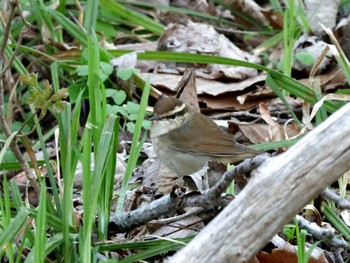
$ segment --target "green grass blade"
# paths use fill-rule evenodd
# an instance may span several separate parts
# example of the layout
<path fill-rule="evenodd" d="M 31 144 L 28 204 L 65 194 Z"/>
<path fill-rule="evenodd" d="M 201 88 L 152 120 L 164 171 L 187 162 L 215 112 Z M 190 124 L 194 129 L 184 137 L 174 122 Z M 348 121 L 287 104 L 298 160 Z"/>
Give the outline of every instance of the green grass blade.
<path fill-rule="evenodd" d="M 159 246 L 150 248 L 146 250 L 132 255 L 124 259 L 119 261 L 121 263 L 131 263 L 143 260 L 149 258 L 153 256 L 158 255 L 165 253 L 169 251 L 174 251 L 178 250 L 184 246 L 186 245 L 181 242 L 179 242 L 173 241 L 175 242 L 169 241 L 165 242 L 165 239 Z"/>
<path fill-rule="evenodd" d="M 128 161 L 126 171 L 123 180 L 122 188 L 120 189 L 120 193 L 117 206 L 116 213 L 122 213 L 123 204 L 124 202 L 129 180 L 132 174 L 132 172 L 136 164 L 142 145 L 146 137 L 145 137 L 139 142 L 142 127 L 142 123 L 144 119 L 150 91 L 150 83 L 148 79 L 144 88 L 141 99 L 140 106 L 136 121 L 135 130 L 133 136 L 131 148 Z"/>
<path fill-rule="evenodd" d="M 50 8 L 46 8 L 46 12 L 52 16 L 57 22 L 60 25 L 73 37 L 78 40 L 78 42 L 82 44 L 83 46 L 87 46 L 87 34 L 84 29 L 80 27 L 74 23 L 67 17 L 63 14 L 57 11 Z"/>
<path fill-rule="evenodd" d="M 55 249 L 56 249 L 62 244 L 63 240 L 63 235 L 62 233 L 58 233 L 56 234 L 47 240 L 43 253 L 45 257 L 46 256 L 48 255 Z M 36 262 L 38 261 L 34 261 L 34 254 L 32 250 L 28 255 L 25 262 L 29 262 L 28 263 L 32 262 Z"/>
<path fill-rule="evenodd" d="M 329 221 L 344 237 L 349 243 L 350 241 L 350 229 L 345 223 L 335 212 L 327 203 L 323 202 L 321 208 L 321 210 L 326 217 Z"/>
<path fill-rule="evenodd" d="M 246 29 L 244 30 L 248 29 L 248 27 L 238 23 L 234 23 L 223 18 L 218 16 L 214 16 L 206 13 L 204 13 L 189 9 L 176 7 L 172 6 L 153 3 L 149 2 L 133 1 L 118 1 L 118 3 L 122 4 L 126 4 L 143 7 L 149 8 L 153 8 L 156 10 L 162 10 L 169 11 L 181 14 L 184 14 L 192 16 L 198 17 L 209 20 L 219 22 L 222 24 L 224 24 L 237 28 Z M 259 27 L 262 27 L 261 24 L 256 23 L 254 20 L 242 16 L 243 18 L 253 24 L 255 24 Z M 216 2 L 222 4 L 227 10 L 230 6 L 229 5 L 225 5 L 224 3 L 220 1 L 216 1 Z M 232 8 L 229 9 L 232 10 Z"/>
<path fill-rule="evenodd" d="M 15 137 L 17 134 L 17 132 L 12 133 L 8 138 L 7 138 L 5 143 L 1 150 L 0 155 L 0 165 L 2 162 L 2 160 L 6 153 L 9 148 L 10 145 L 12 141 Z"/>
<path fill-rule="evenodd" d="M 21 164 L 17 162 L 8 162 L 4 163 L 1 163 L 0 166 L 0 171 L 7 171 L 14 170 L 18 170 L 22 169 Z M 45 161 L 37 161 L 38 165 L 44 165 L 45 163 Z M 28 164 L 32 169 L 33 167 L 33 166 L 32 162 L 28 162 Z"/>
<path fill-rule="evenodd" d="M 2 214 L 1 212 L 2 217 L 1 218 L 3 222 L 3 224 L 2 224 L 5 229 L 10 226 L 11 222 L 11 210 L 10 197 L 8 183 L 7 178 L 8 177 L 4 176 L 3 185 L 4 206 L 4 208 L 2 208 Z M 14 259 L 14 251 L 11 242 L 6 250 L 7 257 L 9 258 L 10 263 L 12 263 L 14 262 L 13 257 Z M 2 251 L 1 250 L 0 255 L 2 255 Z M 3 207 L 3 204 L 1 204 L 1 207 Z"/>
<path fill-rule="evenodd" d="M 115 131 L 116 120 L 116 116 L 108 116 L 107 120 L 103 128 L 100 141 L 98 147 L 99 150 L 98 155 L 95 155 L 95 165 L 92 178 L 91 185 L 87 185 L 88 189 L 83 189 L 84 193 L 86 191 L 89 196 L 84 196 L 88 201 L 86 204 L 84 201 L 84 227 L 83 232 L 81 236 L 84 243 L 81 246 L 83 256 L 82 258 L 82 262 L 91 262 L 91 237 L 92 229 L 94 222 L 95 214 L 99 197 L 101 193 L 101 188 L 106 169 L 106 165 L 108 164 L 108 154 L 111 154 L 111 148 L 113 148 L 112 141 L 113 143 L 113 131 Z M 84 187 L 87 184 L 83 183 Z"/>
<path fill-rule="evenodd" d="M 24 206 L 19 189 L 17 184 L 14 180 L 10 180 L 9 185 L 10 183 L 10 189 L 12 194 L 12 198 L 17 211 L 18 211 Z"/>
<path fill-rule="evenodd" d="M 24 208 L 21 208 L 8 226 L 4 230 L 1 236 L 0 237 L 0 249 L 1 247 L 0 255 L 4 252 L 3 249 L 6 248 L 8 244 L 12 243 L 12 242 L 19 233 L 21 229 L 24 225 L 28 217 L 28 210 Z"/>
<path fill-rule="evenodd" d="M 63 223 L 62 219 L 52 214 L 48 214 L 50 213 L 46 214 L 47 225 L 50 227 L 54 228 L 55 231 L 59 232 L 63 232 Z M 28 208 L 28 212 L 30 216 L 34 218 L 38 218 L 38 211 L 34 209 L 30 208 Z M 77 229 L 72 225 L 70 225 L 69 224 L 68 229 L 69 234 L 73 233 L 71 234 L 77 233 Z"/>
<path fill-rule="evenodd" d="M 85 6 L 84 20 L 83 24 L 88 33 L 89 33 L 91 29 L 95 29 L 96 27 L 96 23 L 98 15 L 99 9 L 99 1 L 97 0 L 87 0 L 86 7 Z"/>
<path fill-rule="evenodd" d="M 163 34 L 164 26 L 150 18 L 142 14 L 132 10 L 114 1 L 110 0 L 100 0 L 100 3 L 104 5 L 112 11 L 118 16 L 119 16 L 136 25 L 137 25 L 141 26 L 157 35 Z"/>
<path fill-rule="evenodd" d="M 118 142 L 119 135 L 118 137 L 119 129 L 119 118 L 117 118 L 113 133 L 113 140 L 110 147 L 108 155 L 108 160 L 106 163 L 106 170 L 105 175 L 103 181 L 102 190 L 100 195 L 98 204 L 99 218 L 98 226 L 99 234 L 99 240 L 106 240 L 108 237 L 108 226 L 110 218 L 111 205 L 112 197 L 113 197 L 114 179 L 116 168 L 116 164 L 117 160 L 116 155 L 117 150 L 119 141 Z"/>
<path fill-rule="evenodd" d="M 34 249 L 34 262 L 45 262 L 44 255 L 47 237 L 46 236 L 47 232 L 46 231 L 46 188 L 45 181 L 43 181 L 41 185 L 41 190 L 40 194 L 38 212 L 38 216 L 36 220 L 36 229 Z"/>
<path fill-rule="evenodd" d="M 299 127 L 303 126 L 295 114 L 293 110 L 287 101 L 284 95 L 280 90 L 277 84 L 271 76 L 272 75 L 268 74 L 266 79 L 266 83 L 274 92 L 281 100 L 288 110 L 292 116 L 295 122 L 298 123 Z"/>

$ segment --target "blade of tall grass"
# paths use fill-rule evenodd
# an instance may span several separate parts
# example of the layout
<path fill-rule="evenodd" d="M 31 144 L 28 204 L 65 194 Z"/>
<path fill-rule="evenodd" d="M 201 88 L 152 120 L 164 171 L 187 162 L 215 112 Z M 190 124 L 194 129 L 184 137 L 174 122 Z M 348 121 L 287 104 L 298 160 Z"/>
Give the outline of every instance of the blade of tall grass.
<path fill-rule="evenodd" d="M 63 223 L 62 218 L 60 218 L 52 214 L 48 213 L 46 215 L 47 224 L 48 226 L 53 228 L 55 231 L 59 232 L 63 232 L 63 228 L 64 221 Z M 38 212 L 37 210 L 32 208 L 27 208 L 28 212 L 31 217 L 36 218 L 38 217 Z M 76 234 L 78 230 L 77 230 L 76 226 L 70 225 L 69 224 L 68 229 L 70 234 Z M 34 242 L 34 239 L 33 240 Z"/>
<path fill-rule="evenodd" d="M 15 137 L 16 135 L 17 137 L 17 132 L 15 132 L 11 134 L 9 138 L 8 137 L 4 145 L 1 150 L 0 155 L 0 165 L 2 162 L 3 158 L 5 155 L 12 141 Z"/>
<path fill-rule="evenodd" d="M 283 22 L 284 22 L 283 28 L 284 36 L 284 48 L 283 69 L 284 75 L 288 76 L 289 77 L 291 76 L 291 72 L 293 60 L 294 41 L 296 36 L 295 35 L 296 29 L 295 20 L 294 22 L 295 16 L 294 0 L 289 0 L 288 2 L 288 6 L 284 13 L 284 18 Z M 283 95 L 288 95 L 288 93 L 284 92 L 285 94 Z"/>
<path fill-rule="evenodd" d="M 38 216 L 36 220 L 34 221 L 36 222 L 35 227 L 36 225 L 35 232 L 35 241 L 33 250 L 34 252 L 34 262 L 45 262 L 45 258 L 44 260 L 45 254 L 45 249 L 47 237 L 46 236 L 47 232 L 46 231 L 46 185 L 44 179 L 41 185 L 41 190 L 39 199 Z"/>
<path fill-rule="evenodd" d="M 283 11 L 280 3 L 278 0 L 271 0 L 269 1 L 271 5 L 273 10 L 282 14 Z"/>
<path fill-rule="evenodd" d="M 95 29 L 96 27 L 96 23 L 98 15 L 99 9 L 99 1 L 97 0 L 87 0 L 85 8 L 84 19 L 84 20 L 83 24 L 88 33 L 91 33 L 91 29 Z"/>
<path fill-rule="evenodd" d="M 145 116 L 146 108 L 150 91 L 150 83 L 148 79 L 144 88 L 141 99 L 140 106 L 136 121 L 134 135 L 133 133 L 132 143 L 128 160 L 127 165 L 126 171 L 123 179 L 122 188 L 120 189 L 118 201 L 116 211 L 116 213 L 121 213 L 123 206 L 128 185 L 131 176 L 134 169 L 140 152 L 142 147 L 142 145 L 146 138 L 146 134 L 144 134 L 143 138 L 139 141 L 141 133 L 142 125 Z"/>
<path fill-rule="evenodd" d="M 16 56 L 14 60 L 12 65 L 15 70 L 19 73 L 23 75 L 25 75 L 29 73 L 26 68 L 22 63 L 17 56 Z M 5 54 L 8 59 L 11 59 L 13 56 L 14 55 L 13 50 L 10 46 L 11 45 L 7 45 L 5 49 Z M 1 42 L 1 38 L 0 40 Z"/>
<path fill-rule="evenodd" d="M 17 211 L 18 211 L 24 206 L 23 203 L 18 186 L 14 180 L 10 180 L 9 185 L 10 185 L 10 189 L 12 196 L 13 201 Z"/>
<path fill-rule="evenodd" d="M 32 12 L 34 12 L 36 19 L 37 24 L 39 29 L 42 31 L 42 35 L 44 36 L 46 35 L 43 31 L 48 29 L 50 33 L 50 37 L 55 41 L 59 40 L 58 39 L 56 35 L 55 29 L 50 18 L 46 12 L 45 11 L 46 8 L 42 0 L 29 0 L 30 4 L 32 8 Z"/>
<path fill-rule="evenodd" d="M 7 162 L 5 163 L 1 163 L 0 166 L 0 171 L 19 170 L 21 169 L 21 165 L 17 162 Z M 37 164 L 40 165 L 44 165 L 45 163 L 45 161 L 37 161 Z M 33 167 L 33 166 L 32 162 L 28 162 L 28 164 L 32 169 Z"/>
<path fill-rule="evenodd" d="M 284 95 L 280 90 L 277 84 L 271 76 L 272 75 L 268 74 L 266 79 L 266 83 L 274 92 L 281 100 L 286 107 L 296 123 L 301 127 L 302 125 L 289 104 L 286 99 Z"/>
<path fill-rule="evenodd" d="M 54 10 L 50 8 L 46 8 L 45 11 L 53 17 L 57 22 L 60 25 L 73 37 L 81 44 L 84 46 L 87 46 L 87 34 L 84 28 L 80 27 L 63 14 L 58 11 Z"/>
<path fill-rule="evenodd" d="M 322 212 L 329 221 L 344 237 L 349 243 L 350 241 L 350 228 L 346 224 L 336 213 L 326 202 L 323 202 L 321 208 L 321 210 Z"/>
<path fill-rule="evenodd" d="M 143 27 L 151 32 L 152 32 L 157 35 L 159 35 L 163 33 L 164 27 L 163 25 L 144 15 L 138 12 L 132 10 L 114 1 L 110 0 L 100 0 L 100 3 L 106 6 L 118 16 L 119 16 L 136 25 Z"/>
<path fill-rule="evenodd" d="M 63 235 L 62 233 L 58 233 L 56 234 L 47 240 L 47 241 L 44 248 L 43 249 L 43 255 L 46 256 L 50 254 L 54 249 L 56 249 L 62 244 L 63 240 Z M 38 261 L 34 261 L 34 251 L 32 251 L 27 255 L 25 263 L 26 262 L 30 263 L 32 262 L 36 262 Z"/>
<path fill-rule="evenodd" d="M 83 202 L 84 215 L 83 230 L 80 235 L 81 239 L 80 238 L 81 246 L 80 244 L 82 259 L 81 257 L 82 262 L 91 262 L 91 235 L 94 222 L 97 205 L 99 197 L 101 194 L 101 188 L 107 167 L 111 151 L 114 147 L 113 143 L 115 138 L 113 138 L 115 129 L 116 121 L 116 116 L 108 116 L 100 137 L 101 139 L 98 146 L 99 152 L 97 156 L 96 154 L 94 159 L 95 165 L 91 180 L 87 179 L 92 183 L 88 186 L 85 181 L 82 185 L 87 187 L 87 189 L 83 189 L 84 195 L 84 204 Z M 84 159 L 91 158 L 91 154 L 88 156 L 84 156 Z M 86 167 L 88 170 L 88 174 L 90 174 L 90 167 Z M 82 160 L 83 164 L 87 161 Z M 87 142 L 86 141 L 87 136 L 83 142 Z M 83 181 L 86 180 L 84 176 Z M 88 150 L 86 154 L 89 154 Z"/>
<path fill-rule="evenodd" d="M 3 195 L 4 201 L 3 205 L 1 202 L 2 214 L 1 212 L 2 217 L 1 217 L 4 229 L 5 229 L 10 226 L 11 222 L 11 209 L 9 191 L 7 177 L 5 174 L 3 181 Z M 14 250 L 12 244 L 13 243 L 9 243 L 7 248 L 6 251 L 7 256 L 9 259 L 10 263 L 14 262 Z M 1 198 L 0 196 L 0 200 L 2 200 Z M 1 251 L 0 254 L 1 256 Z"/>
<path fill-rule="evenodd" d="M 119 129 L 119 118 L 117 118 L 113 133 L 113 139 L 107 155 L 108 159 L 106 162 L 106 169 L 102 184 L 101 193 L 98 202 L 98 213 L 99 217 L 98 226 L 99 240 L 103 240 L 107 239 L 108 235 L 108 227 L 110 216 L 111 206 L 112 196 L 113 198 L 114 179 L 116 168 L 116 164 L 117 160 L 116 156 L 119 140 L 118 141 L 119 135 L 118 137 Z"/>
<path fill-rule="evenodd" d="M 316 124 L 318 125 L 323 122 L 323 121 L 327 119 L 327 113 L 325 107 L 322 105 L 319 109 L 319 110 L 316 114 Z M 316 85 L 312 87 L 314 91 L 315 97 L 317 101 L 321 101 L 323 97 L 322 91 L 320 86 L 317 85 L 316 87 Z"/>
<path fill-rule="evenodd" d="M 131 263 L 149 258 L 153 256 L 165 253 L 171 251 L 175 251 L 185 246 L 184 242 L 168 241 L 160 244 L 159 246 L 150 248 L 144 251 L 137 253 L 134 254 L 126 258 L 119 261 L 119 262 L 124 263 Z M 192 238 L 190 236 L 189 240 Z M 190 241 L 185 240 L 188 242 Z"/>
<path fill-rule="evenodd" d="M 18 234 L 25 223 L 28 217 L 28 210 L 24 208 L 21 208 L 16 215 L 11 221 L 9 225 L 6 227 L 0 237 L 0 248 L 1 246 L 0 255 L 0 259 L 8 246 L 8 244 L 11 244 L 12 242 Z"/>
<path fill-rule="evenodd" d="M 69 234 L 71 225 L 75 225 L 73 214 L 73 206 L 72 202 L 73 198 L 73 188 L 74 176 L 78 159 L 76 155 L 74 150 L 77 146 L 76 147 L 77 141 L 76 143 L 77 138 L 73 138 L 72 131 L 72 123 L 80 121 L 78 120 L 73 120 L 72 117 L 71 105 L 67 102 L 65 109 L 57 115 L 57 119 L 59 124 L 59 138 L 60 148 L 62 173 L 64 178 L 63 183 L 62 213 L 63 227 L 63 253 L 65 260 L 71 259 L 71 254 L 75 247 L 73 246 L 71 238 Z"/>
<path fill-rule="evenodd" d="M 269 38 L 258 46 L 255 50 L 266 50 L 273 47 L 273 46 L 277 45 L 281 42 L 283 41 L 283 31 L 282 31 L 275 34 L 271 37 Z"/>
<path fill-rule="evenodd" d="M 153 248 L 168 247 L 175 243 L 179 244 L 183 246 L 185 242 L 186 243 L 187 243 L 193 239 L 193 235 L 189 237 L 183 238 L 178 238 L 170 240 L 160 239 L 151 240 L 147 241 L 138 241 L 134 242 L 118 243 L 96 244 L 97 247 L 98 245 L 98 250 L 99 252 L 116 250 L 123 249 L 130 249 L 145 250 Z"/>
<path fill-rule="evenodd" d="M 88 87 L 89 97 L 90 113 L 89 115 L 90 121 L 94 128 L 93 130 L 94 152 L 98 155 L 98 144 L 100 140 L 101 133 L 102 127 L 102 121 L 106 119 L 106 112 L 102 105 L 103 101 L 107 101 L 105 97 L 103 99 L 101 90 L 102 88 L 100 79 L 98 75 L 100 72 L 100 58 L 99 47 L 97 37 L 93 31 L 88 41 Z"/>
<path fill-rule="evenodd" d="M 239 11 L 232 7 L 232 5 L 228 4 L 227 3 L 227 2 L 219 0 L 214 0 L 214 3 L 220 5 L 226 9 L 224 10 L 229 10 L 235 17 L 239 17 L 249 23 L 261 29 L 265 29 L 268 27 L 266 26 L 265 26 L 261 23 L 253 19 L 243 12 L 241 11 Z M 243 26 L 238 26 L 238 28 L 242 27 Z"/>
<path fill-rule="evenodd" d="M 235 28 L 240 28 L 246 30 L 248 29 L 248 27 L 241 24 L 232 22 L 225 19 L 221 17 L 211 15 L 206 13 L 200 12 L 194 10 L 183 8 L 160 4 L 148 2 L 134 1 L 121 1 L 119 0 L 118 3 L 122 4 L 126 4 L 143 7 L 153 8 L 157 10 L 163 10 L 170 11 L 182 14 L 185 14 L 197 17 L 203 18 L 208 20 L 220 22 L 220 23 L 228 25 Z M 262 27 L 261 24 L 256 23 L 253 19 L 250 19 L 247 17 L 242 18 L 250 22 L 259 26 L 260 27 Z M 219 1 L 214 1 L 224 6 L 228 9 L 229 5 L 225 5 L 223 2 Z M 241 15 L 238 11 L 237 13 Z M 232 9 L 231 7 L 230 10 Z"/>

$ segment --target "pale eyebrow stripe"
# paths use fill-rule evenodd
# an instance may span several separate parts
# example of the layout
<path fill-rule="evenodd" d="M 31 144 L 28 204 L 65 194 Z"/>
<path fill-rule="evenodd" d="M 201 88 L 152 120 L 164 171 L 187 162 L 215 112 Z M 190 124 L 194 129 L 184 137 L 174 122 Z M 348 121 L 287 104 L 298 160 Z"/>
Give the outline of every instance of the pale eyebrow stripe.
<path fill-rule="evenodd" d="M 182 112 L 185 108 L 187 106 L 184 104 L 179 105 L 181 106 L 176 106 L 172 111 L 168 112 L 166 113 L 168 114 L 159 115 L 162 117 L 166 117 L 171 115 L 174 114 Z"/>

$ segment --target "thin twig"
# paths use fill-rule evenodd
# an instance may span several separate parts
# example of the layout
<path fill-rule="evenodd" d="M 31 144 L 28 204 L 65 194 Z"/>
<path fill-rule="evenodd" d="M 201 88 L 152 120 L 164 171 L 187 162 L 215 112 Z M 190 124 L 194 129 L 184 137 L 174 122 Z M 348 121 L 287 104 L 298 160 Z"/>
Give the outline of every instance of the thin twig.
<path fill-rule="evenodd" d="M 2 44 L 0 48 L 0 58 L 1 66 L 0 64 L 1 70 L 3 66 L 5 49 L 9 38 L 11 26 L 11 23 L 14 17 L 16 7 L 18 6 L 18 2 L 17 0 L 13 0 L 12 2 L 11 0 L 10 11 L 7 23 L 5 21 L 4 27 L 4 31 L 3 40 Z"/>
<path fill-rule="evenodd" d="M 316 224 L 317 223 L 312 223 L 301 216 L 297 215 L 296 218 L 300 227 L 304 229 L 314 237 L 319 240 L 321 240 L 328 245 L 333 248 L 346 248 L 348 247 L 348 243 L 344 240 L 340 238 L 336 237 L 334 229 L 323 229 Z"/>
<path fill-rule="evenodd" d="M 328 199 L 334 202 L 339 208 L 346 209 L 350 209 L 350 200 L 343 198 L 342 198 L 338 195 L 332 191 L 328 189 L 326 189 L 322 192 L 322 196 L 323 196 Z"/>
<path fill-rule="evenodd" d="M 24 28 L 20 33 L 16 46 L 16 47 L 11 58 L 7 64 L 0 73 L 0 78 L 2 79 L 5 73 L 10 67 L 13 63 L 15 59 L 21 43 L 23 39 L 23 36 L 27 28 Z"/>

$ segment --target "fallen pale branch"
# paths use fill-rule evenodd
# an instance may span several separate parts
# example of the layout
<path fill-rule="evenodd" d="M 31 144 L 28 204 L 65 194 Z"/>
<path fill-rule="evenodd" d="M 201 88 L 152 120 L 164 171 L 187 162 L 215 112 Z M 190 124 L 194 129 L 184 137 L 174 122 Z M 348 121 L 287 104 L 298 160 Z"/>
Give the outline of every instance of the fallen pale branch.
<path fill-rule="evenodd" d="M 192 193 L 186 194 L 182 188 L 177 187 L 173 189 L 172 193 L 154 201 L 135 210 L 117 215 L 110 218 L 109 228 L 110 232 L 123 232 L 142 225 L 154 219 L 156 219 L 162 216 L 168 216 L 185 207 L 200 207 L 206 210 L 212 209 L 217 206 L 222 205 L 223 201 L 221 197 L 222 193 L 228 188 L 233 179 L 234 179 L 239 175 L 247 174 L 260 165 L 269 157 L 266 155 L 259 155 L 252 159 L 248 159 L 238 165 L 233 169 L 226 172 L 218 182 L 211 188 L 201 193 Z"/>
<path fill-rule="evenodd" d="M 169 259 L 169 262 L 247 262 L 296 214 L 312 199 L 322 192 L 327 186 L 334 182 L 337 178 L 350 169 L 350 104 L 348 103 L 298 142 L 286 152 L 265 162 L 253 172 L 253 177 L 239 195 L 215 218 L 186 246 Z"/>

